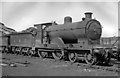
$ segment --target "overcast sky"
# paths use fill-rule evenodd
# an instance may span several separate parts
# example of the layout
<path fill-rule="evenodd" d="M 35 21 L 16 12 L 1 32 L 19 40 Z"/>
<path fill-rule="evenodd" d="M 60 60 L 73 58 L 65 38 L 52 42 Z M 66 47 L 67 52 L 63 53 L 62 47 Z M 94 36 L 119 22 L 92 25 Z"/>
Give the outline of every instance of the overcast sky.
<path fill-rule="evenodd" d="M 2 2 L 1 4 L 0 2 L 0 6 L 2 6 L 2 16 L 0 14 L 0 17 L 2 17 L 0 20 L 0 22 L 2 22 L 8 27 L 10 27 L 16 30 L 16 31 L 20 31 L 32 26 L 35 24 L 43 23 L 48 22 L 55 21 L 59 24 L 63 24 L 65 15 L 66 16 L 71 16 L 73 20 L 73 22 L 81 21 L 84 16 L 84 13 L 87 12 L 93 12 L 93 18 L 96 18 L 101 23 L 103 28 L 103 32 L 102 36 L 110 36 L 117 35 L 118 33 L 118 2 Z"/>

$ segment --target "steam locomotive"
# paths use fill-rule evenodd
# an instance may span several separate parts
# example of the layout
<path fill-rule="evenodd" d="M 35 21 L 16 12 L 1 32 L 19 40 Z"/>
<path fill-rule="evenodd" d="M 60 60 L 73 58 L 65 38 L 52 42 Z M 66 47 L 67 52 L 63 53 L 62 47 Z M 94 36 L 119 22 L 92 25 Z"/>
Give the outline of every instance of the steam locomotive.
<path fill-rule="evenodd" d="M 72 22 L 72 18 L 68 16 L 64 18 L 64 24 L 50 23 L 35 24 L 34 26 L 34 30 L 31 32 L 20 32 L 14 33 L 7 35 L 2 36 L 0 39 L 2 40 L 0 44 L 1 44 L 1 51 L 3 52 L 17 54 L 28 55 L 30 56 L 37 55 L 43 58 L 51 56 L 55 58 L 57 60 L 68 59 L 73 63 L 77 61 L 78 60 L 82 60 L 91 65 L 95 64 L 99 62 L 105 63 L 109 63 L 110 59 L 110 50 L 104 47 L 101 47 L 100 44 L 100 40 L 102 32 L 102 28 L 100 23 L 98 20 L 94 19 L 92 19 L 92 13 L 90 12 L 86 12 L 84 18 L 82 18 L 82 21 L 74 22 Z"/>

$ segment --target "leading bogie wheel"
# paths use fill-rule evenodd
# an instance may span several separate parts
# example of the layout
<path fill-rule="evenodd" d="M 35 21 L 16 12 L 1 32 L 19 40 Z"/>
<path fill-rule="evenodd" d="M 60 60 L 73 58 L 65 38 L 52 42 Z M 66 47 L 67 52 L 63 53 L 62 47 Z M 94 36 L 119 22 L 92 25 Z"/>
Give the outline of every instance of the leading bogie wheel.
<path fill-rule="evenodd" d="M 108 51 L 105 55 L 105 64 L 108 65 L 109 65 L 109 64 L 111 60 L 111 55 Z"/>
<path fill-rule="evenodd" d="M 68 57 L 71 63 L 73 63 L 77 61 L 77 53 L 75 52 L 69 52 L 68 55 Z"/>

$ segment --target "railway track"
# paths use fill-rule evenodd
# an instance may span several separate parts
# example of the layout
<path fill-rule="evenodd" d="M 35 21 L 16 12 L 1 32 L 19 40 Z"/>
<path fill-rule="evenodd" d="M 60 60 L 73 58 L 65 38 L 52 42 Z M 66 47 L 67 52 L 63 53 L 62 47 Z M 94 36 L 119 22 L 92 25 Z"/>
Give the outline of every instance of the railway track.
<path fill-rule="evenodd" d="M 111 67 L 107 66 L 94 65 L 89 66 L 85 64 L 77 64 L 77 66 L 79 66 L 83 67 L 87 69 L 91 69 L 102 70 L 109 71 L 113 72 L 120 73 L 120 68 L 117 67 L 119 66 L 109 66 Z"/>
<path fill-rule="evenodd" d="M 48 60 L 53 62 L 51 63 L 56 63 L 57 62 L 71 65 L 75 65 L 75 66 L 84 68 L 90 70 L 88 69 L 93 70 L 99 70 L 103 71 L 101 70 L 108 71 L 118 73 L 120 73 L 120 65 L 119 67 L 120 62 L 115 60 L 112 60 L 116 62 L 116 63 L 109 65 L 100 65 L 102 64 L 94 65 L 88 65 L 83 62 L 83 63 L 78 62 L 80 63 L 76 62 L 77 63 L 70 63 L 69 61 L 65 61 L 61 60 L 62 61 L 57 61 L 53 59 L 47 58 L 44 59 L 40 59 L 43 61 Z M 16 61 L 11 61 L 11 64 L 22 65 L 23 65 L 23 66 L 27 64 Z M 3 61 L 1 62 L 5 63 L 6 61 L 10 61 L 10 58 L 2 58 Z M 28 58 L 28 56 L 23 56 L 26 57 Z M 36 58 L 39 59 L 41 58 Z M 16 56 L 15 54 L 14 56 Z M 17 56 L 18 56 L 18 55 L 17 54 Z M 20 56 L 21 56 L 21 55 L 20 54 Z M 30 58 L 30 57 L 29 56 L 29 58 Z M 29 64 L 30 64 L 30 63 L 29 62 Z"/>

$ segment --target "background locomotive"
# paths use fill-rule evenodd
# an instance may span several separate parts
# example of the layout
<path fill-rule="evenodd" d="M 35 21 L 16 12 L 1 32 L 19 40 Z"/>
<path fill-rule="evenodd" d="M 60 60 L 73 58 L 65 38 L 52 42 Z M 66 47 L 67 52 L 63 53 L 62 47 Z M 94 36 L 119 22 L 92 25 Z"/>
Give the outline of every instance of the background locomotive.
<path fill-rule="evenodd" d="M 120 47 L 120 37 L 102 37 L 101 39 L 101 43 L 99 43 L 103 46 L 109 46 L 110 49 L 111 47 L 111 58 L 116 58 L 114 59 L 120 60 L 120 50 L 119 45 Z"/>
<path fill-rule="evenodd" d="M 76 22 L 73 23 L 71 17 L 65 17 L 64 22 L 64 24 L 57 25 L 56 23 L 46 23 L 38 24 L 34 25 L 35 28 L 30 32 L 13 33 L 9 35 L 5 36 L 6 38 L 7 36 L 8 41 L 6 45 L 2 45 L 2 48 L 4 48 L 4 50 L 10 50 L 7 52 L 16 53 L 14 54 L 34 55 L 38 54 L 37 55 L 44 58 L 45 57 L 52 56 L 57 60 L 59 60 L 67 58 L 72 62 L 76 62 L 78 59 L 85 60 L 87 64 L 96 64 L 97 62 L 108 63 L 110 60 L 110 54 L 108 49 L 101 47 L 100 46 L 100 40 L 102 32 L 102 28 L 100 22 L 95 19 L 92 19 L 92 13 L 90 12 L 86 12 L 85 14 L 85 18 L 82 18 L 82 21 Z"/>

